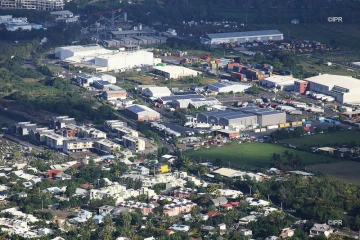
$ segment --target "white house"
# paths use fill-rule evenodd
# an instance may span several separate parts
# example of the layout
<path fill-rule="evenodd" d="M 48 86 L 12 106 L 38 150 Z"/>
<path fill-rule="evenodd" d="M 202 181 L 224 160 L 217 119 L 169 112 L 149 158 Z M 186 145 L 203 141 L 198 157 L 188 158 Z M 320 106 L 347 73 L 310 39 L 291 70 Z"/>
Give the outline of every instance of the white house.
<path fill-rule="evenodd" d="M 316 222 L 310 230 L 310 235 L 313 236 L 324 234 L 327 238 L 332 232 L 333 234 L 333 230 L 330 225 L 324 224 L 318 224 Z"/>

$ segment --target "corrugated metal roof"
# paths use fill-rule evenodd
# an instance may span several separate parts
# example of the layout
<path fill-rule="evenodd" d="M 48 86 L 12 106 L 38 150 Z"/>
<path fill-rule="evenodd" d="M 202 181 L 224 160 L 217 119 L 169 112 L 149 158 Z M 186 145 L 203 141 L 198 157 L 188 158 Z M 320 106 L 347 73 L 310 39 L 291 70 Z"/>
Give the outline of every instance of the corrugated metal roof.
<path fill-rule="evenodd" d="M 189 94 L 187 95 L 179 95 L 169 96 L 161 97 L 160 99 L 163 101 L 170 101 L 177 100 L 190 99 L 194 99 L 205 98 L 205 96 L 200 94 Z"/>
<path fill-rule="evenodd" d="M 239 32 L 223 33 L 207 34 L 207 35 L 210 39 L 223 38 L 232 38 L 251 37 L 256 37 L 264 35 L 272 35 L 283 34 L 278 30 L 262 30 L 260 31 L 255 31 Z"/>
<path fill-rule="evenodd" d="M 129 106 L 127 109 L 135 113 L 139 113 L 145 111 L 144 109 L 136 105 L 132 105 L 134 106 Z"/>

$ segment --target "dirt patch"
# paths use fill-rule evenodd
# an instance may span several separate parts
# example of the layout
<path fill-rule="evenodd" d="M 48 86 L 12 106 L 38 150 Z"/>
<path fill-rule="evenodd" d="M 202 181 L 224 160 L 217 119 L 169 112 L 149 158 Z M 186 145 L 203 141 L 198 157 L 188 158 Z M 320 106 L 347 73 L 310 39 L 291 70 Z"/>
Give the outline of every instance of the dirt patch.
<path fill-rule="evenodd" d="M 312 165 L 307 167 L 310 171 L 319 172 L 331 176 L 349 183 L 360 185 L 360 179 L 359 175 L 360 169 L 360 163 L 351 161 L 341 161 L 343 162 L 339 162 L 320 164 Z"/>

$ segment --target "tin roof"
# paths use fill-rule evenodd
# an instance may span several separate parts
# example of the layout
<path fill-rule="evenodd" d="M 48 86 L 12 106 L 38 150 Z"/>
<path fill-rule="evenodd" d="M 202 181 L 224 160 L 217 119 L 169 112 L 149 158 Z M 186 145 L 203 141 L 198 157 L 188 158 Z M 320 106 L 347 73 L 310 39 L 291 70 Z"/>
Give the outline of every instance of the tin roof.
<path fill-rule="evenodd" d="M 251 37 L 255 37 L 267 35 L 274 35 L 283 34 L 278 30 L 263 30 L 259 31 L 253 31 L 241 32 L 237 32 L 223 33 L 207 34 L 207 35 L 210 39 L 223 38 L 232 38 Z"/>

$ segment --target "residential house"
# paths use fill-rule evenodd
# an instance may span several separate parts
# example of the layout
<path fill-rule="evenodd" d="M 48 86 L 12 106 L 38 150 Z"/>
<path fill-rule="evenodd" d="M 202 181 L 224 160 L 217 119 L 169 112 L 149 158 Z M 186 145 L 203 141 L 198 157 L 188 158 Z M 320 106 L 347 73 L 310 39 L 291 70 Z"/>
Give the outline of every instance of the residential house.
<path fill-rule="evenodd" d="M 56 175 L 54 180 L 63 180 L 61 181 L 66 180 L 71 180 L 72 176 L 71 178 L 71 175 L 64 173 L 62 174 L 58 174 Z"/>
<path fill-rule="evenodd" d="M 215 207 L 217 207 L 223 204 L 227 204 L 228 202 L 228 200 L 224 197 L 219 197 L 215 199 L 211 199 L 211 200 L 213 203 Z"/>
<path fill-rule="evenodd" d="M 252 230 L 246 229 L 241 229 L 240 228 L 239 233 L 245 236 L 252 236 Z"/>
<path fill-rule="evenodd" d="M 78 213 L 77 217 L 76 217 L 70 220 L 72 220 L 78 222 L 85 222 L 92 217 L 92 213 L 86 210 L 82 210 L 79 212 Z"/>
<path fill-rule="evenodd" d="M 168 228 L 171 230 L 177 231 L 188 232 L 190 230 L 190 226 L 186 225 L 181 225 L 175 224 L 170 227 Z"/>
<path fill-rule="evenodd" d="M 293 236 L 294 234 L 294 230 L 290 228 L 285 228 L 283 229 L 282 230 L 280 236 L 280 238 L 288 238 Z"/>
<path fill-rule="evenodd" d="M 53 235 L 53 231 L 50 229 L 46 228 L 42 228 L 38 230 L 38 234 L 42 236 L 51 235 Z"/>
<path fill-rule="evenodd" d="M 220 223 L 222 224 L 218 224 L 218 229 L 221 231 L 225 231 L 226 229 L 226 224 L 224 223 Z"/>
<path fill-rule="evenodd" d="M 314 236 L 324 234 L 327 238 L 332 232 L 333 234 L 333 230 L 330 225 L 324 224 L 318 224 L 316 222 L 310 230 L 310 236 Z"/>
<path fill-rule="evenodd" d="M 207 225 L 209 226 L 202 227 L 201 230 L 203 232 L 210 232 L 214 230 L 216 228 L 211 226 Z"/>
<path fill-rule="evenodd" d="M 168 164 L 160 163 L 159 163 L 154 166 L 157 172 L 162 173 L 166 173 L 170 171 L 169 168 Z"/>
<path fill-rule="evenodd" d="M 233 205 L 229 203 L 225 204 L 221 204 L 220 207 L 223 209 L 227 210 L 231 210 L 233 207 Z"/>
<path fill-rule="evenodd" d="M 102 223 L 105 216 L 106 215 L 97 215 L 92 218 L 94 220 L 95 224 L 98 224 Z"/>
<path fill-rule="evenodd" d="M 264 239 L 267 240 L 276 240 L 279 238 L 275 236 L 270 236 Z"/>
<path fill-rule="evenodd" d="M 115 208 L 115 207 L 107 205 L 106 205 L 99 207 L 99 215 L 108 214 L 110 214 Z"/>
<path fill-rule="evenodd" d="M 147 168 L 142 166 L 138 166 L 140 167 L 137 167 L 134 171 L 138 172 L 141 176 L 142 175 L 148 176 L 150 172 L 151 171 Z"/>
<path fill-rule="evenodd" d="M 7 191 L 0 191 L 0 201 L 6 200 L 5 199 L 9 196 L 8 195 Z"/>
<path fill-rule="evenodd" d="M 245 225 L 245 226 L 249 223 L 255 221 L 257 221 L 258 217 L 259 216 L 253 215 L 249 215 L 249 216 L 241 218 L 240 220 L 239 218 L 239 225 Z"/>
<path fill-rule="evenodd" d="M 251 206 L 267 206 L 271 203 L 270 202 L 263 200 L 255 198 L 250 197 L 246 198 L 247 205 L 248 203 Z"/>
<path fill-rule="evenodd" d="M 210 211 L 205 214 L 206 215 L 209 217 L 215 217 L 220 215 L 221 213 L 217 211 Z"/>
<path fill-rule="evenodd" d="M 46 178 L 49 178 L 55 180 L 57 176 L 57 175 L 61 175 L 65 173 L 64 172 L 59 170 L 53 169 L 48 171 L 44 174 Z"/>

